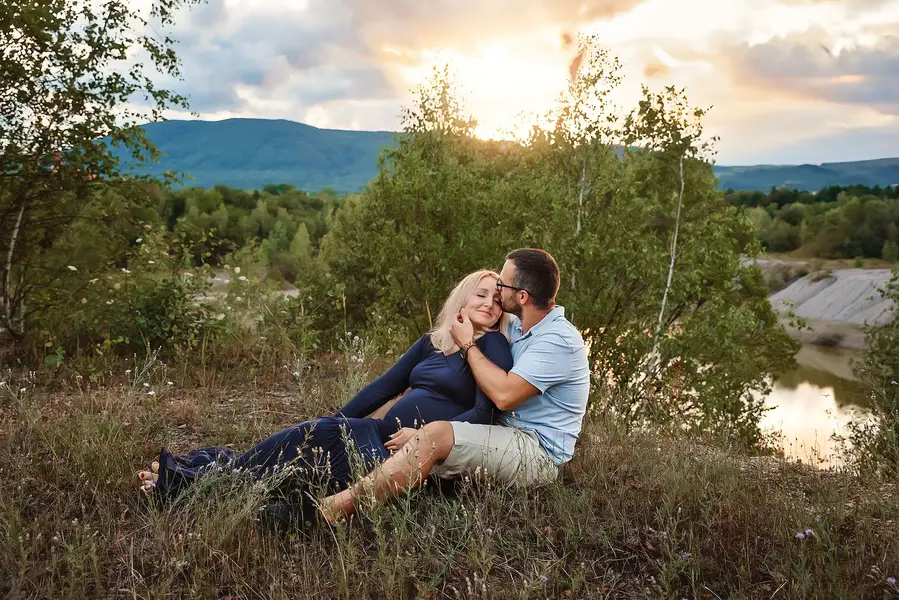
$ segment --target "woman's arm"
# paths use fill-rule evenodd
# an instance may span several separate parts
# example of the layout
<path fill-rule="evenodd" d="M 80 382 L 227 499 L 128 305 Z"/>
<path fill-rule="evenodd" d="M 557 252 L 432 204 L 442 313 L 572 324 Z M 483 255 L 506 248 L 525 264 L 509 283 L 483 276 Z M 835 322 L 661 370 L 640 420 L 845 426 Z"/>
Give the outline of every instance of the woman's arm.
<path fill-rule="evenodd" d="M 477 344 L 482 353 L 495 365 L 507 372 L 512 368 L 513 362 L 509 343 L 503 335 L 497 332 L 489 332 L 480 338 Z M 472 408 L 453 418 L 449 421 L 463 421 L 475 424 L 493 424 L 498 417 L 500 412 L 491 400 L 480 387 L 476 385 L 475 402 Z"/>
<path fill-rule="evenodd" d="M 415 366 L 425 358 L 428 351 L 432 349 L 429 336 L 425 335 L 413 344 L 390 369 L 372 383 L 366 386 L 351 400 L 343 407 L 337 411 L 336 415 L 351 418 L 364 418 L 382 406 L 391 399 L 404 392 L 409 386 L 410 375 Z"/>

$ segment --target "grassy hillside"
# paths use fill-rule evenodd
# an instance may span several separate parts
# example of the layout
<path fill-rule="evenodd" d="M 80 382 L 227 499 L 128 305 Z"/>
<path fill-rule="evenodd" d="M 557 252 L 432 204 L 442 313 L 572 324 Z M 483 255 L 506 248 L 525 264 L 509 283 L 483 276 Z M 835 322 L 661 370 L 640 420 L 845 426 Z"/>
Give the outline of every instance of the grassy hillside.
<path fill-rule="evenodd" d="M 158 175 L 168 170 L 181 171 L 190 176 L 184 183 L 189 186 L 210 187 L 220 184 L 243 189 L 257 189 L 271 183 L 289 183 L 308 191 L 331 187 L 342 192 L 358 191 L 377 174 L 377 160 L 381 149 L 393 143 L 395 134 L 391 132 L 328 130 L 286 120 L 230 119 L 221 121 L 173 121 L 149 124 L 145 127 L 147 135 L 164 154 L 163 159 L 147 171 Z M 721 181 L 720 189 L 751 190 L 769 190 L 772 186 L 814 191 L 828 185 L 864 184 L 885 186 L 899 183 L 899 158 L 868 161 L 791 166 L 769 165 L 747 166 L 716 166 L 715 171 Z"/>

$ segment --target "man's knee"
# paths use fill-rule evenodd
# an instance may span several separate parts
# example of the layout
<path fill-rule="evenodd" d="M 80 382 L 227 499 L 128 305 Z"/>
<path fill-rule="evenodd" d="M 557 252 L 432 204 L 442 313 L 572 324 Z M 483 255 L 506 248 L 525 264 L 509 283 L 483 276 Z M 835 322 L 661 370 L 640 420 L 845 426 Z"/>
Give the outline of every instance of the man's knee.
<path fill-rule="evenodd" d="M 418 436 L 420 439 L 420 443 L 429 446 L 434 452 L 437 459 L 445 459 L 454 446 L 454 436 L 452 424 L 445 421 L 439 421 L 426 424 L 422 427 Z"/>

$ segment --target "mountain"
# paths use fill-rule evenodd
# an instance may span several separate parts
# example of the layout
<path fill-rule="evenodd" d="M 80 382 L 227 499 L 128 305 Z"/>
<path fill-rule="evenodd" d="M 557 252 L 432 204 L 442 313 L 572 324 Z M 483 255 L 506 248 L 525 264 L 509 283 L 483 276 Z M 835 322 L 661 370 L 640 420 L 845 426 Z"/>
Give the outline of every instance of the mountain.
<path fill-rule="evenodd" d="M 171 121 L 146 124 L 144 128 L 146 136 L 164 155 L 157 164 L 142 168 L 142 172 L 159 175 L 166 171 L 183 171 L 187 176 L 183 185 L 209 188 L 219 184 L 245 189 L 261 189 L 265 184 L 290 183 L 300 189 L 315 190 L 330 187 L 342 192 L 361 190 L 377 173 L 377 160 L 381 149 L 394 143 L 394 132 L 326 130 L 287 120 L 229 119 L 220 121 Z"/>
<path fill-rule="evenodd" d="M 715 166 L 714 170 L 719 179 L 721 189 L 750 190 L 768 190 L 772 187 L 783 187 L 802 190 L 815 191 L 830 185 L 850 185 L 855 184 L 871 186 L 879 185 L 882 187 L 899 184 L 899 158 L 884 159 L 850 162 L 796 165 Z"/>
<path fill-rule="evenodd" d="M 265 184 L 288 183 L 310 191 L 330 187 L 342 192 L 359 191 L 377 174 L 377 160 L 382 149 L 393 144 L 395 133 L 382 131 L 352 131 L 323 129 L 287 120 L 229 119 L 220 121 L 171 121 L 144 125 L 146 135 L 164 155 L 157 164 L 144 168 L 143 172 L 159 175 L 166 171 L 181 171 L 190 176 L 184 181 L 187 186 L 211 187 L 217 184 L 246 189 L 261 189 Z M 771 187 L 786 187 L 814 191 L 826 186 L 858 184 L 886 186 L 899 183 L 899 157 L 877 160 L 809 165 L 714 166 L 722 189 L 769 191 Z"/>

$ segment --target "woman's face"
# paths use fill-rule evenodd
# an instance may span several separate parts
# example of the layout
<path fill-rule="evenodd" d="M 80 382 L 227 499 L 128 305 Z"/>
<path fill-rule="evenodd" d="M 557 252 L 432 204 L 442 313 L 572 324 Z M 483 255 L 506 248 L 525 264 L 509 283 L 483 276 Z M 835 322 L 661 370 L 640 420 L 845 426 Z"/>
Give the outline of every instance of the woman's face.
<path fill-rule="evenodd" d="M 469 314 L 469 318 L 476 328 L 485 329 L 493 327 L 499 319 L 502 313 L 499 294 L 497 289 L 495 276 L 485 276 L 479 283 L 475 291 L 468 299 L 464 307 Z"/>

